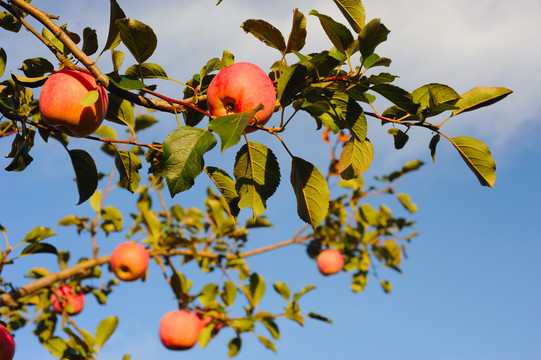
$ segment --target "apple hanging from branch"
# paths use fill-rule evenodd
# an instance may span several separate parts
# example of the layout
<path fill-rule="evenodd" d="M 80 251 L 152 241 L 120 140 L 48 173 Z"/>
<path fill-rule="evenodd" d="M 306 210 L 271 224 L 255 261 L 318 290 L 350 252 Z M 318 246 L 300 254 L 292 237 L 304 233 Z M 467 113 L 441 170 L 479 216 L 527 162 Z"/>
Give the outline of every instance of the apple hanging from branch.
<path fill-rule="evenodd" d="M 74 292 L 72 287 L 68 285 L 65 285 L 55 290 L 51 296 L 51 303 L 54 309 L 57 313 L 61 313 L 65 310 L 70 315 L 75 315 L 81 312 L 84 306 L 85 298 L 83 293 L 78 293 Z"/>
<path fill-rule="evenodd" d="M 105 88 L 98 86 L 93 76 L 87 72 L 71 70 L 61 70 L 50 76 L 42 87 L 39 102 L 39 108 L 42 120 L 47 124 L 73 137 L 85 137 L 96 131 L 104 120 L 107 111 L 108 103 L 108 96 Z M 83 105 L 84 99 L 90 91 L 94 91 L 95 101 L 87 106 Z"/>
<path fill-rule="evenodd" d="M 143 277 L 148 267 L 150 257 L 147 249 L 139 243 L 132 241 L 126 241 L 117 246 L 112 253 L 110 262 L 112 270 L 119 279 L 125 281 L 134 281 Z"/>
<path fill-rule="evenodd" d="M 0 360 L 12 360 L 14 356 L 15 352 L 15 343 L 13 338 L 10 333 L 4 326 L 0 325 Z"/>
<path fill-rule="evenodd" d="M 328 275 L 334 274 L 338 272 L 342 269 L 344 263 L 343 256 L 338 250 L 334 249 L 326 249 L 319 254 L 317 258 L 317 265 L 320 273 L 327 276 Z"/>
<path fill-rule="evenodd" d="M 205 326 L 206 322 L 201 319 L 197 314 L 186 310 L 177 310 L 166 313 L 161 319 L 159 327 L 159 335 L 162 342 L 165 347 L 172 350 L 186 350 L 191 348 L 198 342 L 199 335 Z"/>
<path fill-rule="evenodd" d="M 214 116 L 221 116 L 250 111 L 256 109 L 259 105 L 263 105 L 263 109 L 256 112 L 253 118 L 249 123 L 244 132 L 249 133 L 258 129 L 255 127 L 249 127 L 256 123 L 260 125 L 265 125 L 269 120 L 273 114 L 276 102 L 276 94 L 273 82 L 267 74 L 261 68 L 254 64 L 246 62 L 240 62 L 228 66 L 223 69 L 214 77 L 209 85 L 207 92 L 207 103 L 210 114 Z"/>

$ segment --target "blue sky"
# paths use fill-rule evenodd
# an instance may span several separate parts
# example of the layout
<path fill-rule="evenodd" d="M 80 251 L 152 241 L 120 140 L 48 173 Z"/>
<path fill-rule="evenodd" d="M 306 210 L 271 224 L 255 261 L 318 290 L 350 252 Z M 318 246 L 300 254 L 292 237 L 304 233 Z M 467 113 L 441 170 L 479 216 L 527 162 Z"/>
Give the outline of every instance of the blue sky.
<path fill-rule="evenodd" d="M 317 312 L 334 320 L 332 325 L 309 319 L 303 328 L 287 320 L 278 321 L 281 333 L 277 355 L 264 349 L 255 337 L 247 336 L 238 359 L 276 359 L 344 357 L 374 359 L 541 359 L 541 291 L 539 287 L 541 240 L 539 225 L 541 218 L 541 151 L 537 145 L 541 131 L 539 94 L 541 87 L 538 71 L 541 60 L 541 2 L 533 0 L 519 0 L 514 2 L 453 0 L 444 2 L 424 1 L 365 0 L 367 19 L 379 17 L 392 32 L 377 52 L 394 60 L 388 71 L 401 76 L 395 84 L 409 90 L 430 82 L 445 83 L 461 93 L 475 86 L 505 86 L 515 92 L 497 105 L 462 115 L 445 124 L 448 135 L 477 137 L 489 146 L 497 164 L 495 189 L 482 188 L 450 145 L 440 142 L 436 163 L 432 164 L 428 150 L 429 134 L 416 130 L 404 150 L 393 150 L 390 137 L 377 121 L 369 123 L 369 136 L 375 147 L 375 159 L 365 178 L 390 172 L 412 158 L 419 158 L 427 165 L 401 182 L 398 190 L 409 193 L 420 210 L 414 215 L 420 235 L 407 247 L 408 259 L 403 266 L 403 275 L 382 271 L 381 275 L 394 283 L 392 295 L 385 295 L 374 280 L 361 295 L 349 291 L 349 273 L 322 278 L 301 247 L 291 247 L 249 259 L 250 267 L 264 276 L 268 294 L 262 305 L 274 310 L 282 307 L 270 284 L 284 280 L 293 291 L 312 283 L 318 288 L 303 298 L 302 310 Z M 312 8 L 346 23 L 331 0 L 266 1 L 226 0 L 217 8 L 214 1 L 175 1 L 149 2 L 118 0 L 127 15 L 153 27 L 159 39 L 157 51 L 150 60 L 162 65 L 170 77 L 183 81 L 191 76 L 210 58 L 219 57 L 225 48 L 235 54 L 237 61 L 251 61 L 266 69 L 277 59 L 277 53 L 241 30 L 240 23 L 249 18 L 263 18 L 287 34 L 291 25 L 292 10 L 297 6 L 306 16 Z M 59 233 L 53 244 L 79 255 L 89 254 L 90 240 L 78 237 L 73 231 L 55 225 L 66 214 L 91 215 L 88 203 L 76 207 L 77 198 L 71 166 L 64 150 L 54 142 L 45 145 L 40 141 L 31 152 L 35 160 L 23 173 L 1 173 L 0 223 L 7 228 L 9 239 L 14 244 L 36 225 L 49 226 Z M 118 330 L 100 352 L 100 360 L 119 360 L 127 352 L 136 360 L 226 358 L 226 343 L 234 334 L 226 328 L 204 349 L 193 349 L 181 354 L 163 349 L 156 332 L 161 315 L 176 305 L 157 267 L 151 267 L 147 283 L 122 283 L 104 308 L 89 297 L 85 311 L 76 318 L 84 328 L 95 329 L 98 320 L 114 314 L 120 317 Z M 271 231 L 254 231 L 253 247 L 286 239 L 302 225 L 296 217 L 291 191 L 285 174 L 277 194 L 269 200 L 268 218 L 276 224 Z M 99 39 L 104 43 L 108 27 L 108 1 L 91 2 L 70 2 L 61 7 L 51 3 L 36 4 L 48 12 L 60 15 L 60 23 L 69 23 L 74 32 L 90 26 L 98 30 Z M 296 154 L 324 167 L 328 150 L 311 147 L 320 136 L 310 119 L 301 116 L 284 137 Z M 14 35 L 3 32 L 1 44 L 8 54 L 8 70 L 15 72 L 23 59 L 46 55 L 38 41 L 25 32 Z M 17 348 L 15 359 L 53 359 L 26 330 L 16 332 Z M 3 277 L 25 283 L 21 277 L 31 266 L 56 266 L 48 254 L 23 259 L 14 266 L 5 268 Z M 331 46 L 314 17 L 308 16 L 306 52 L 326 49 Z M 159 126 L 141 134 L 143 141 L 160 140 L 177 126 L 173 116 L 161 114 Z M 201 177 L 191 192 L 167 201 L 185 206 L 202 206 L 199 196 L 210 183 Z M 136 198 L 120 189 L 110 196 L 109 203 L 129 211 Z M 253 139 L 271 145 L 279 159 L 285 160 L 283 174 L 287 173 L 287 156 L 275 141 L 255 133 Z M 105 253 L 123 240 L 121 234 L 97 239 Z M 76 139 L 70 145 L 98 154 L 96 144 Z M 213 280 L 188 267 L 184 270 L 202 285 Z M 160 84 L 162 90 L 175 98 L 182 90 L 176 85 Z M 7 154 L 11 146 L 8 138 L 0 141 L 0 153 Z M 112 161 L 99 155 L 104 172 L 113 167 Z M 389 197 L 380 200 L 399 212 L 401 208 Z M 105 57 L 97 64 L 109 72 L 109 59 Z M 235 150 L 225 151 L 232 165 Z M 5 158 L 0 165 L 5 168 L 10 162 Z M 209 158 L 217 160 L 217 148 Z"/>

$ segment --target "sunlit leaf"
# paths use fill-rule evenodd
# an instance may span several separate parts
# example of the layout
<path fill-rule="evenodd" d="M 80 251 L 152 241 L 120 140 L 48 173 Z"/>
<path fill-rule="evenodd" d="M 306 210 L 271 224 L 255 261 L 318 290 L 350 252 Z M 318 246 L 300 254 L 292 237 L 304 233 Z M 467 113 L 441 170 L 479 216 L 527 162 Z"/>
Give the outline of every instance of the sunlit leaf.
<path fill-rule="evenodd" d="M 98 349 L 102 347 L 104 343 L 108 340 L 115 330 L 118 324 L 118 318 L 115 316 L 111 316 L 101 321 L 98 325 L 96 332 L 96 345 Z"/>
<path fill-rule="evenodd" d="M 351 138 L 344 147 L 341 154 L 338 165 L 338 171 L 343 179 L 348 180 L 359 177 L 363 173 L 369 168 L 372 162 L 374 154 L 374 148 L 369 140 L 360 141 L 354 138 Z"/>
<path fill-rule="evenodd" d="M 512 93 L 511 90 L 501 87 L 476 87 L 461 95 L 459 100 L 454 105 L 458 108 L 452 111 L 454 116 L 460 113 L 470 111 L 493 104 L 503 99 Z"/>
<path fill-rule="evenodd" d="M 220 192 L 222 194 L 228 205 L 230 214 L 236 217 L 239 214 L 240 210 L 238 206 L 240 199 L 235 187 L 235 182 L 224 170 L 214 167 L 206 167 L 205 170 Z"/>
<path fill-rule="evenodd" d="M 242 134 L 250 121 L 258 111 L 262 109 L 262 104 L 253 110 L 245 112 L 222 116 L 213 119 L 209 123 L 208 127 L 219 135 L 221 142 L 221 150 L 222 152 L 228 148 L 237 144 L 240 140 Z"/>
<path fill-rule="evenodd" d="M 30 242 L 28 243 L 38 242 L 46 238 L 56 235 L 56 233 L 49 228 L 39 226 L 34 228 L 29 232 L 28 232 L 24 239 L 23 238 L 22 242 Z"/>
<path fill-rule="evenodd" d="M 362 2 L 359 0 L 333 0 L 338 7 L 350 25 L 356 33 L 359 33 L 365 25 L 365 11 Z"/>
<path fill-rule="evenodd" d="M 486 186 L 493 187 L 495 182 L 496 175 L 495 174 L 496 166 L 489 149 L 484 143 L 476 139 L 470 137 L 466 137 L 455 137 L 450 139 L 452 143 L 459 152 L 461 156 L 468 166 L 477 177 L 481 185 Z"/>
<path fill-rule="evenodd" d="M 278 292 L 285 300 L 289 300 L 290 294 L 290 290 L 288 286 L 284 283 L 282 282 L 277 282 L 273 284 L 273 286 L 276 292 Z"/>

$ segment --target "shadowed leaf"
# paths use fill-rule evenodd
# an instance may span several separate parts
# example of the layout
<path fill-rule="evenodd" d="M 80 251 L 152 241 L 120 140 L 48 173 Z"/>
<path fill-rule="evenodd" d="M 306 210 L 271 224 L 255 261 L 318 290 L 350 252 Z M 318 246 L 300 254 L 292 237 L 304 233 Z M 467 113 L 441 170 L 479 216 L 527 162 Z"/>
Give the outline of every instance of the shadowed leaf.
<path fill-rule="evenodd" d="M 273 26 L 269 23 L 263 20 L 257 19 L 258 20 L 252 19 L 246 21 L 240 26 L 246 33 L 250 33 L 267 45 L 274 48 L 278 50 L 282 53 L 285 53 L 286 47 L 285 41 L 283 36 L 280 31 Z"/>
<path fill-rule="evenodd" d="M 78 205 L 89 199 L 95 191 L 98 183 L 98 175 L 96 166 L 93 159 L 86 151 L 78 149 L 68 151 L 75 172 L 78 191 L 79 193 L 79 200 Z"/>
<path fill-rule="evenodd" d="M 299 216 L 302 220 L 316 228 L 324 219 L 327 213 L 330 199 L 330 192 L 325 178 L 314 165 L 298 157 L 293 157 L 292 162 L 291 177 L 291 181 L 297 200 L 297 211 Z"/>
<path fill-rule="evenodd" d="M 284 53 L 289 53 L 299 51 L 304 47 L 307 33 L 306 28 L 306 18 L 298 9 L 294 9 L 292 29 L 288 39 L 287 45 Z"/>
<path fill-rule="evenodd" d="M 216 139 L 209 131 L 187 126 L 185 126 L 170 133 L 164 141 L 163 146 L 163 175 L 167 182 L 168 188 L 172 197 L 178 193 L 187 190 L 193 186 L 194 180 L 201 172 L 203 168 L 203 155 L 210 150 L 216 145 Z"/>

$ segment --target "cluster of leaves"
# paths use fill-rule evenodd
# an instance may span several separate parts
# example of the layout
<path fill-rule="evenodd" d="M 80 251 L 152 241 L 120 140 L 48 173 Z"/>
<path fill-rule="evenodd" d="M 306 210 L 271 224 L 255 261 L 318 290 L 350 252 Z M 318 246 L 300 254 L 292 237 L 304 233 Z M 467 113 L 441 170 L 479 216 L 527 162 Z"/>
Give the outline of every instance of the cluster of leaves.
<path fill-rule="evenodd" d="M 280 334 L 276 319 L 285 317 L 302 325 L 307 317 L 330 322 L 322 315 L 302 312 L 298 301 L 315 286 L 307 285 L 294 294 L 283 281 L 271 286 L 286 303 L 281 310 L 262 310 L 261 302 L 268 288 L 262 275 L 251 271 L 246 258 L 290 244 L 303 244 L 313 259 L 324 248 L 336 248 L 345 255 L 344 270 L 351 273 L 351 290 L 363 291 L 371 275 L 378 279 L 385 293 L 391 291 L 391 282 L 379 277 L 377 269 L 382 266 L 400 272 L 406 245 L 416 234 L 413 221 L 393 214 L 389 206 L 376 207 L 364 201 L 368 196 L 390 194 L 411 214 L 417 210 L 408 194 L 394 192 L 396 181 L 423 164 L 417 160 L 406 164 L 402 169 L 377 179 L 383 186 L 366 188 L 362 175 L 372 163 L 374 150 L 367 133 L 368 117 L 389 126 L 396 150 L 406 146 L 409 130 L 416 127 L 434 133 L 428 147 L 434 160 L 440 137 L 447 138 L 483 185 L 494 186 L 495 164 L 486 145 L 479 140 L 462 136 L 452 138 L 440 131 L 443 124 L 456 115 L 492 104 L 512 93 L 509 89 L 477 87 L 461 95 L 447 85 L 431 83 L 410 92 L 392 84 L 398 76 L 377 70 L 390 65 L 392 61 L 374 52 L 390 33 L 378 18 L 367 22 L 361 0 L 334 0 L 350 27 L 314 10 L 308 14 L 318 19 L 333 48 L 310 54 L 302 53 L 307 37 L 306 16 L 296 9 L 287 42 L 281 31 L 264 20 L 247 19 L 241 28 L 278 52 L 278 57 L 269 74 L 276 86 L 276 112 L 281 113 L 279 125 L 257 130 L 277 139 L 291 157 L 290 183 L 296 198 L 297 214 L 307 225 L 289 240 L 248 251 L 249 229 L 273 225 L 264 216 L 268 202 L 282 182 L 281 161 L 267 144 L 251 141 L 244 131 L 259 108 L 243 113 L 214 118 L 204 126 L 203 118 L 209 117 L 204 99 L 208 85 L 217 72 L 234 62 L 234 55 L 224 50 L 222 57 L 208 60 L 201 70 L 186 81 L 183 99 L 177 100 L 158 94 L 153 79 L 170 79 L 161 66 L 148 61 L 157 47 L 157 38 L 152 29 L 140 21 L 129 19 L 115 0 L 111 1 L 109 36 L 97 58 L 107 51 L 112 55 L 111 71 L 104 75 L 89 57 L 99 52 L 96 30 L 85 28 L 82 37 L 60 26 L 24 0 L 12 0 L 9 5 L 1 0 L 0 28 L 17 33 L 23 26 L 34 31 L 24 19 L 30 15 L 46 25 L 39 37 L 59 59 L 62 67 L 74 67 L 72 61 L 81 61 L 109 91 L 110 105 L 105 119 L 129 128 L 129 139 L 120 139 L 113 127 L 105 124 L 89 139 L 103 142 L 102 150 L 111 156 L 119 176 L 118 186 L 138 195 L 132 226 L 126 227 L 124 214 L 112 205 L 105 206 L 105 193 L 98 189 L 100 174 L 91 154 L 81 149 L 69 149 L 69 138 L 43 123 L 31 88 L 39 88 L 56 67 L 43 57 L 24 60 L 21 69 L 25 76 L 14 74 L 0 84 L 0 112 L 6 120 L 0 123 L 0 137 L 13 137 L 7 171 L 23 171 L 33 160 L 30 154 L 37 131 L 44 142 L 53 137 L 67 149 L 75 172 L 80 204 L 87 200 L 96 214 L 94 220 L 70 214 L 57 225 L 74 227 L 78 234 L 92 238 L 94 254 L 68 266 L 71 253 L 57 249 L 48 239 L 55 234 L 50 228 L 35 227 L 16 247 L 3 249 L 1 265 L 14 263 L 18 257 L 43 253 L 57 256 L 60 270 L 56 273 L 37 267 L 30 270 L 27 277 L 35 279 L 20 290 L 2 279 L 1 310 L 11 331 L 33 322 L 38 339 L 55 357 L 75 359 L 94 359 L 119 322 L 115 317 L 101 320 L 95 333 L 79 329 L 68 314 L 62 314 L 62 329 L 68 339 L 56 335 L 58 316 L 50 308 L 50 293 L 61 281 L 92 295 L 103 305 L 118 283 L 106 270 L 107 257 L 98 257 L 97 234 L 121 233 L 146 245 L 181 307 L 204 313 L 213 310 L 221 314 L 202 331 L 199 345 L 206 346 L 220 325 L 228 327 L 235 333 L 229 344 L 229 356 L 236 356 L 242 345 L 242 334 L 255 332 L 256 324 L 262 324 L 269 335 L 255 333 L 261 343 L 273 351 Z M 327 178 L 312 162 L 294 155 L 279 135 L 303 112 L 315 120 L 315 128 L 328 137 L 330 131 L 339 136 Z M 202 209 L 177 206 L 156 210 L 151 202 L 166 186 L 171 197 L 189 190 L 203 172 L 216 187 L 208 190 Z M 151 111 L 135 114 L 137 105 L 176 114 L 179 128 L 165 135 L 162 143 L 145 144 L 136 142 L 137 133 L 159 122 Z M 195 262 L 202 272 L 222 271 L 226 275 L 224 281 L 196 287 L 177 266 Z M 237 147 L 232 176 L 220 167 L 206 164 L 205 155 L 219 143 L 223 158 L 227 149 Z M 125 54 L 118 48 L 122 43 L 136 62 L 122 72 Z M 392 105 L 379 114 L 374 107 L 375 98 L 387 99 Z M 338 176 L 339 195 L 332 195 L 329 185 L 332 176 Z M 252 216 L 241 226 L 238 219 L 242 209 L 249 208 Z M 0 48 L 0 77 L 4 76 L 7 54 Z M 143 160 L 148 165 L 149 185 L 142 183 Z M 92 91 L 83 99 L 84 105 L 91 105 L 96 95 Z M 438 124 L 431 120 L 442 113 L 451 113 Z M 87 279 L 101 279 L 99 288 L 88 285 Z M 11 257 L 19 246 L 24 247 L 17 257 Z"/>

